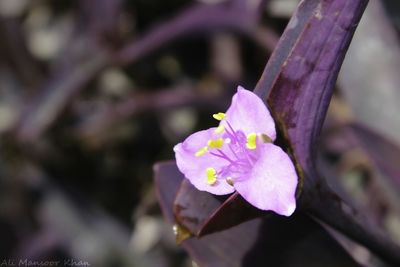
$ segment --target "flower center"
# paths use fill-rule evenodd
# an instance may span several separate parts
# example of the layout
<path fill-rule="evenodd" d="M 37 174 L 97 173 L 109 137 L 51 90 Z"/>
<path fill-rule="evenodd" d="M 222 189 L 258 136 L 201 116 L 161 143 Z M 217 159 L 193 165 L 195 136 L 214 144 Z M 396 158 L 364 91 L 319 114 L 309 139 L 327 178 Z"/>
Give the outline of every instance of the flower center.
<path fill-rule="evenodd" d="M 245 178 L 252 168 L 257 159 L 257 154 L 258 140 L 265 143 L 273 141 L 266 134 L 258 133 L 250 133 L 246 135 L 243 131 L 234 129 L 226 118 L 225 114 L 221 112 L 213 115 L 216 120 L 225 121 L 225 125 L 221 124 L 214 130 L 215 134 L 219 135 L 219 138 L 209 140 L 206 146 L 199 149 L 195 154 L 196 157 L 211 155 L 219 160 L 223 160 L 225 163 L 222 168 L 217 170 L 212 167 L 208 167 L 205 171 L 206 178 L 205 182 L 210 185 L 214 185 L 220 180 L 227 182 L 229 185 L 233 186 L 234 182 Z"/>

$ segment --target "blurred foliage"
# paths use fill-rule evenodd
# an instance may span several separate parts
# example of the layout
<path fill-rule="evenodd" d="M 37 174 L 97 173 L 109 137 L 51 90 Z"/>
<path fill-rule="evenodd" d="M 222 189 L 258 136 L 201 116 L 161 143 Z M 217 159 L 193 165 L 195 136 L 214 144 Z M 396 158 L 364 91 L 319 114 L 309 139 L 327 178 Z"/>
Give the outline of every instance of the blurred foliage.
<path fill-rule="evenodd" d="M 158 28 L 195 7 L 225 5 L 227 11 L 234 1 L 132 0 L 67 1 L 33 0 L 0 0 L 0 197 L 0 264 L 3 259 L 61 260 L 71 258 L 88 262 L 93 266 L 191 266 L 191 261 L 181 249 L 175 245 L 171 227 L 163 222 L 155 197 L 152 178 L 152 166 L 155 161 L 173 158 L 172 147 L 193 131 L 206 128 L 212 124 L 210 113 L 225 109 L 238 83 L 249 89 L 255 85 L 278 38 L 286 25 L 295 1 L 266 1 L 261 10 L 248 10 L 241 19 L 249 22 L 249 30 L 228 20 L 225 27 L 213 27 L 185 32 L 173 40 L 167 40 L 178 27 L 169 27 L 166 32 L 157 32 Z M 343 137 L 340 127 L 345 123 L 359 120 L 343 90 L 351 90 L 341 83 L 334 98 L 321 141 L 321 158 L 328 174 L 340 177 L 345 190 L 366 207 L 373 204 L 376 219 L 395 239 L 400 240 L 400 212 L 397 192 L 387 196 L 387 186 L 380 184 L 382 174 L 368 157 L 351 138 Z M 386 0 L 393 29 L 398 38 L 400 12 L 396 0 Z M 362 263 L 370 263 L 371 256 L 352 250 Z M 398 111 L 400 96 L 396 93 L 392 108 Z M 136 45 L 147 38 L 154 47 Z M 260 12 L 260 19 L 248 16 Z M 371 96 L 358 94 L 359 98 Z M 400 139 L 392 141 L 399 145 Z"/>

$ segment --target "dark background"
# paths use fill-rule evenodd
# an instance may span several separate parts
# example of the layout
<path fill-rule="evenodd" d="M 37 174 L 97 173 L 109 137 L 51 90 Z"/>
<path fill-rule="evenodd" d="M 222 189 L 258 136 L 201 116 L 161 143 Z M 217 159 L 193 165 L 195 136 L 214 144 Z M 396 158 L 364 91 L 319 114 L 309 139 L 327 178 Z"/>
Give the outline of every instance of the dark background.
<path fill-rule="evenodd" d="M 289 19 L 297 1 L 266 1 L 261 9 L 253 10 L 247 1 L 245 7 L 232 7 L 232 1 L 136 0 L 132 1 L 108 0 L 90 1 L 0 0 L 0 262 L 10 259 L 57 260 L 71 259 L 88 262 L 93 266 L 191 266 L 191 261 L 174 242 L 171 227 L 163 222 L 153 188 L 152 166 L 155 162 L 174 158 L 172 147 L 192 132 L 214 124 L 210 114 L 225 110 L 238 84 L 250 89 L 255 86 L 272 50 Z M 373 16 L 375 28 L 361 28 L 350 50 L 329 112 L 320 145 L 321 165 L 327 175 L 339 176 L 343 189 L 356 199 L 360 205 L 372 209 L 378 223 L 396 240 L 400 241 L 400 221 L 399 196 L 386 184 L 366 153 L 343 134 L 341 126 L 349 122 L 362 122 L 395 143 L 400 145 L 399 92 L 396 88 L 400 63 L 398 36 L 400 25 L 400 3 L 395 0 L 386 0 L 386 12 L 380 17 Z M 224 23 L 209 21 L 191 26 L 196 19 L 194 10 L 218 6 L 216 14 Z M 353 248 L 353 255 L 369 265 L 374 259 L 366 252 Z M 378 10 L 377 0 L 369 9 Z M 213 16 L 203 10 L 201 17 Z M 385 80 L 376 89 L 374 82 Z M 235 19 L 229 19 L 230 9 Z M 382 34 L 376 37 L 374 30 Z M 373 87 L 370 91 L 365 84 Z"/>

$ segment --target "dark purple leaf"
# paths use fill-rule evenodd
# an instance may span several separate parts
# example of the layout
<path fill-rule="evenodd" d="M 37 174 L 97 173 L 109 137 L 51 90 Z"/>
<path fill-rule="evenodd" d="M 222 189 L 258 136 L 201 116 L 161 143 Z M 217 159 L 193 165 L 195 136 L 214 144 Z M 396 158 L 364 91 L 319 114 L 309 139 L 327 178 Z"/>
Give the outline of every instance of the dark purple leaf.
<path fill-rule="evenodd" d="M 192 234 L 197 235 L 204 223 L 209 217 L 223 202 L 226 197 L 218 197 L 211 194 L 207 192 L 197 190 L 188 180 L 184 179 L 177 193 L 174 203 L 174 213 L 176 218 L 179 223 L 187 228 Z"/>
<path fill-rule="evenodd" d="M 159 163 L 155 165 L 156 183 L 159 181 L 159 175 L 171 177 L 178 177 L 174 179 L 169 178 L 170 183 L 166 187 L 168 190 L 158 192 L 158 195 L 164 200 L 159 202 L 162 206 L 169 202 L 174 203 L 169 207 L 162 207 L 164 211 L 167 210 L 173 210 L 173 214 L 164 214 L 166 218 L 171 221 L 175 221 L 175 219 L 190 232 L 194 235 L 199 235 L 201 230 L 203 229 L 203 225 L 207 223 L 208 218 L 221 206 L 221 204 L 226 197 L 216 197 L 208 193 L 197 190 L 188 181 L 183 179 L 183 176 L 178 169 L 173 161 L 166 163 Z M 244 200 L 237 210 L 239 215 L 243 206 L 248 204 Z M 232 218 L 225 218 L 221 221 L 230 221 Z M 228 208 L 231 206 L 227 205 L 223 208 Z M 230 216 L 234 216 L 234 214 L 230 214 Z M 215 230 L 223 230 L 219 228 Z"/>
<path fill-rule="evenodd" d="M 260 95 L 264 95 L 269 91 L 268 102 L 291 154 L 298 164 L 299 174 L 304 176 L 304 186 L 298 203 L 301 208 L 366 246 L 385 260 L 394 264 L 400 264 L 399 247 L 383 234 L 381 230 L 369 222 L 366 218 L 346 204 L 327 186 L 325 181 L 321 179 L 315 167 L 315 149 L 341 64 L 355 29 L 367 4 L 368 0 L 351 0 L 302 1 L 298 10 L 291 19 L 285 33 L 300 31 L 299 36 L 286 53 L 287 57 L 283 61 L 278 52 L 273 54 L 271 61 L 267 65 L 263 76 L 256 90 Z M 308 12 L 309 17 L 303 26 L 298 15 L 301 10 L 311 8 L 313 12 Z M 278 47 L 284 51 L 281 47 L 292 36 L 289 34 L 282 37 Z M 277 77 L 268 73 L 270 68 L 274 69 L 279 68 Z M 280 67 L 275 66 L 274 62 L 281 63 Z M 267 87 L 270 80 L 271 86 Z"/>
<path fill-rule="evenodd" d="M 278 127 L 283 138 L 285 146 L 289 148 L 292 155 L 299 162 L 300 188 L 303 183 L 303 169 L 309 176 L 307 183 L 312 187 L 311 178 L 316 177 L 314 165 L 314 150 L 316 141 L 323 123 L 328 106 L 335 84 L 339 69 L 356 26 L 366 5 L 367 1 L 363 0 L 346 0 L 327 1 L 303 1 L 294 14 L 269 61 L 259 82 L 254 92 L 265 99 L 268 94 L 268 103 L 278 123 Z M 222 228 L 224 221 L 219 219 L 228 216 L 215 214 L 208 222 L 208 229 Z M 254 217 L 237 216 L 236 224 Z M 233 196 L 228 203 L 233 207 L 236 200 Z M 225 222 L 227 228 L 236 222 L 231 220 Z M 245 214 L 249 213 L 243 208 L 240 213 Z M 218 227 L 211 226 L 215 223 Z M 203 234 L 208 233 L 204 229 Z"/>
<path fill-rule="evenodd" d="M 314 167 L 314 153 L 317 141 L 335 85 L 339 70 L 357 24 L 367 4 L 367 0 L 339 0 L 331 1 L 324 0 L 320 1 L 303 1 L 291 19 L 277 49 L 272 56 L 265 69 L 262 77 L 255 91 L 261 96 L 265 96 L 269 91 L 268 102 L 283 135 L 290 144 L 293 153 L 301 167 L 306 173 L 311 171 Z"/>
<path fill-rule="evenodd" d="M 209 193 L 197 190 L 189 181 L 185 179 L 182 182 L 176 195 L 174 203 L 174 214 L 176 219 L 182 227 L 183 225 L 192 235 L 200 236 L 223 230 L 236 225 L 240 222 L 243 222 L 269 213 L 264 212 L 253 207 L 240 196 L 236 193 L 231 195 L 228 199 L 224 196 L 215 196 Z"/>
<path fill-rule="evenodd" d="M 258 209 L 254 207 L 241 197 L 239 194 L 235 193 L 230 196 L 223 204 L 219 206 L 217 210 L 212 214 L 208 218 L 201 227 L 197 235 L 201 236 L 223 230 L 236 225 L 240 222 L 244 222 L 252 219 L 273 214 L 272 212 L 266 212 Z"/>
<path fill-rule="evenodd" d="M 398 265 L 400 261 L 399 247 L 383 234 L 380 229 L 369 222 L 364 217 L 341 200 L 327 185 L 325 180 L 321 179 L 315 167 L 315 148 L 342 61 L 354 32 L 368 1 L 364 0 L 305 0 L 300 3 L 278 45 L 264 71 L 263 76 L 254 91 L 264 99 L 268 94 L 268 102 L 271 110 L 277 122 L 281 142 L 295 161 L 300 176 L 299 187 L 300 197 L 298 203 L 299 210 L 303 210 L 361 243 L 388 262 Z M 219 228 L 226 220 L 215 221 Z M 212 217 L 206 226 L 212 229 Z M 223 218 L 225 216 L 214 214 L 214 218 Z M 232 226 L 234 222 L 230 221 L 226 227 Z"/>
<path fill-rule="evenodd" d="M 162 211 L 165 218 L 171 223 L 175 221 L 173 211 L 173 204 L 174 200 L 182 181 L 184 178 L 177 168 L 177 167 L 174 161 L 168 161 L 164 162 L 160 162 L 154 165 L 153 169 L 156 188 L 158 200 Z"/>
<path fill-rule="evenodd" d="M 224 231 L 208 235 L 199 239 L 192 238 L 185 240 L 182 244 L 199 266 L 218 267 L 228 267 L 250 266 L 254 267 L 269 266 L 285 267 L 294 266 L 312 266 L 343 267 L 358 266 L 327 232 L 317 224 L 303 215 L 295 215 L 290 221 L 280 217 L 275 217 L 267 220 L 259 219 L 252 220 Z M 179 189 L 179 185 L 183 177 L 173 162 L 166 162 L 155 165 L 155 181 L 158 199 L 164 215 L 170 223 L 174 223 L 174 214 L 172 208 L 175 195 Z"/>

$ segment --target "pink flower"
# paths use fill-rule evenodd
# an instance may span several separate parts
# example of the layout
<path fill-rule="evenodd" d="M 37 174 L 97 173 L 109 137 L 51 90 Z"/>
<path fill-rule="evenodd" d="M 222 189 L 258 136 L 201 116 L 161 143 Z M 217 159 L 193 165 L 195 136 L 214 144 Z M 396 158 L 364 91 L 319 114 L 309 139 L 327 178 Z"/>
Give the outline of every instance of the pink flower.
<path fill-rule="evenodd" d="M 287 154 L 279 147 L 273 144 L 276 137 L 275 124 L 268 110 L 263 102 L 257 95 L 239 86 L 237 92 L 233 97 L 231 105 L 226 113 L 217 113 L 212 116 L 220 121 L 219 126 L 194 133 L 183 142 L 176 145 L 174 149 L 178 168 L 197 189 L 218 195 L 230 194 L 236 190 L 244 199 L 254 206 L 263 210 L 271 210 L 281 215 L 290 216 L 296 208 L 295 192 L 297 187 L 298 179 L 293 163 Z"/>

